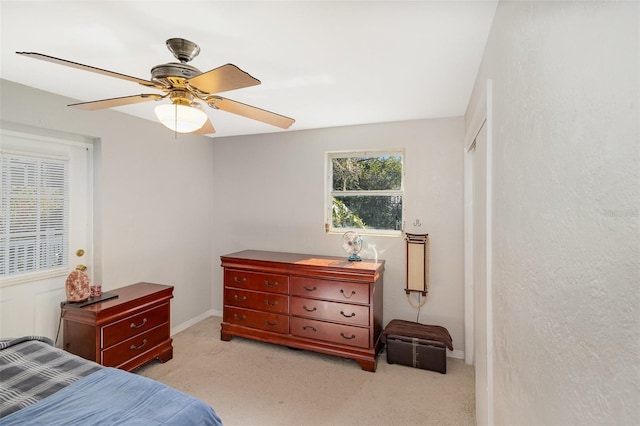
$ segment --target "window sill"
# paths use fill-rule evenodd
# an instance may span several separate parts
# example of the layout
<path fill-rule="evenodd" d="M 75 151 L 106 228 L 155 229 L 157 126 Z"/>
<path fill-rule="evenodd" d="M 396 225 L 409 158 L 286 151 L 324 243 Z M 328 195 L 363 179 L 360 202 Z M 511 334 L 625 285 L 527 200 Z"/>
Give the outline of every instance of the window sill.
<path fill-rule="evenodd" d="M 66 276 L 69 272 L 66 268 L 56 268 L 56 269 L 38 272 L 28 273 L 17 275 L 16 276 L 0 277 L 0 288 L 23 284 L 45 279 L 53 278 L 62 276 Z"/>

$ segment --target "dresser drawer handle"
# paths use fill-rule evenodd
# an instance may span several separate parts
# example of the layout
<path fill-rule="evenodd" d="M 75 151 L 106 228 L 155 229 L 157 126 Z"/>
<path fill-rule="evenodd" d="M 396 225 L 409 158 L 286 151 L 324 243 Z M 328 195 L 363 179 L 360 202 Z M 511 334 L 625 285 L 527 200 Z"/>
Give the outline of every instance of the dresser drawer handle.
<path fill-rule="evenodd" d="M 314 332 L 317 332 L 317 329 L 315 327 L 311 326 L 303 326 L 303 330 L 305 330 L 309 329 Z"/>
<path fill-rule="evenodd" d="M 265 305 L 269 306 L 271 307 L 276 306 L 278 305 L 278 301 L 275 301 L 272 303 L 268 301 L 270 300 L 266 299 L 265 300 Z"/>
<path fill-rule="evenodd" d="M 350 337 L 345 336 L 343 332 L 341 332 L 340 335 L 345 339 L 350 340 L 355 338 L 356 336 L 352 334 Z"/>
<path fill-rule="evenodd" d="M 239 316 L 239 315 L 234 313 L 234 319 L 239 320 L 244 320 L 246 319 L 246 315 Z"/>
<path fill-rule="evenodd" d="M 312 291 L 316 291 L 318 287 L 314 286 L 312 288 L 308 288 L 305 284 L 305 286 L 302 287 L 307 291 L 311 292 Z"/>
<path fill-rule="evenodd" d="M 355 313 L 351 313 L 350 315 L 345 314 L 344 311 L 340 311 L 340 314 L 345 317 L 348 318 L 354 317 L 356 315 Z"/>
<path fill-rule="evenodd" d="M 239 278 L 236 276 L 234 276 L 234 281 L 237 283 L 243 283 L 247 281 L 247 277 Z"/>
<path fill-rule="evenodd" d="M 303 305 L 303 309 L 308 312 L 315 312 L 317 309 L 317 307 L 313 307 L 313 309 L 310 309 L 305 306 L 307 305 Z"/>
<path fill-rule="evenodd" d="M 270 283 L 268 280 L 265 280 L 264 284 L 268 287 L 276 287 L 280 284 L 276 281 L 274 283 Z"/>
<path fill-rule="evenodd" d="M 138 325 L 132 322 L 130 325 L 130 328 L 134 328 L 136 329 L 140 328 L 146 324 L 147 322 L 147 318 L 144 318 L 142 322 Z"/>
<path fill-rule="evenodd" d="M 240 297 L 236 294 L 235 296 L 234 294 L 234 299 L 237 301 L 246 301 L 247 299 L 247 297 L 246 296 Z"/>
<path fill-rule="evenodd" d="M 273 323 L 268 320 L 265 320 L 265 323 L 270 326 L 274 326 L 278 325 L 278 321 L 277 320 L 273 322 Z"/>
<path fill-rule="evenodd" d="M 138 346 L 133 345 L 133 343 L 130 347 L 130 350 L 135 350 L 140 349 L 146 345 L 147 341 L 147 339 L 143 339 L 142 344 Z"/>
<path fill-rule="evenodd" d="M 340 292 L 346 299 L 350 299 L 352 296 L 356 294 L 356 292 L 355 291 L 351 291 L 351 295 L 347 296 L 344 291 L 345 290 L 341 289 Z"/>

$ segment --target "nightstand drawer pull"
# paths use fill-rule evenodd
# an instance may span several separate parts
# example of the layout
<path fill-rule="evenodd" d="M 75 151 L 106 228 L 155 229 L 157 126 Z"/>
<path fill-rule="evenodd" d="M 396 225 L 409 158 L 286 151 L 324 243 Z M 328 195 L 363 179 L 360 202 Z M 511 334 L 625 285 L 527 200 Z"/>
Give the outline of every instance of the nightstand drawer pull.
<path fill-rule="evenodd" d="M 131 350 L 135 350 L 140 349 L 146 345 L 147 341 L 147 339 L 143 339 L 142 345 L 136 346 L 132 344 L 130 347 Z"/>
<path fill-rule="evenodd" d="M 350 337 L 345 336 L 343 332 L 341 332 L 340 335 L 345 339 L 350 340 L 355 338 L 356 337 L 353 333 Z"/>
<path fill-rule="evenodd" d="M 146 324 L 147 322 L 147 318 L 145 317 L 142 322 L 138 325 L 132 322 L 130 325 L 130 328 L 134 328 L 136 329 L 140 328 Z"/>
<path fill-rule="evenodd" d="M 267 299 L 265 299 L 265 305 L 272 307 L 276 306 L 278 305 L 278 301 L 277 300 L 272 303 Z"/>
<path fill-rule="evenodd" d="M 345 314 L 344 311 L 340 311 L 340 314 L 345 317 L 348 318 L 354 317 L 356 315 L 355 313 L 351 313 L 350 315 Z"/>
<path fill-rule="evenodd" d="M 312 291 L 316 291 L 318 287 L 314 286 L 311 288 L 310 288 L 305 285 L 305 286 L 302 287 L 307 291 L 311 292 Z"/>
<path fill-rule="evenodd" d="M 318 331 L 317 330 L 315 327 L 311 326 L 303 326 L 303 330 L 305 330 L 309 329 L 314 332 Z"/>
<path fill-rule="evenodd" d="M 234 313 L 234 319 L 239 320 L 245 320 L 247 318 L 246 315 L 239 316 L 239 315 Z"/>
<path fill-rule="evenodd" d="M 342 288 L 340 291 L 346 299 L 350 299 L 352 297 L 356 294 L 356 292 L 352 290 L 351 293 L 351 295 L 347 296 Z"/>
<path fill-rule="evenodd" d="M 273 323 L 268 320 L 265 320 L 265 323 L 270 326 L 274 326 L 278 325 L 278 321 L 277 320 L 273 322 Z"/>
<path fill-rule="evenodd" d="M 237 301 L 246 301 L 247 299 L 247 297 L 246 296 L 240 297 L 236 294 L 235 296 L 234 294 L 234 299 Z"/>
<path fill-rule="evenodd" d="M 278 281 L 271 283 L 267 280 L 265 280 L 264 283 L 267 287 L 277 287 L 279 285 Z"/>
<path fill-rule="evenodd" d="M 317 309 L 317 307 L 313 307 L 313 309 L 310 309 L 305 306 L 307 305 L 303 305 L 303 309 L 308 312 L 315 312 Z"/>
<path fill-rule="evenodd" d="M 247 281 L 247 278 L 246 277 L 242 278 L 238 278 L 237 276 L 234 276 L 234 281 L 237 283 L 243 283 Z"/>

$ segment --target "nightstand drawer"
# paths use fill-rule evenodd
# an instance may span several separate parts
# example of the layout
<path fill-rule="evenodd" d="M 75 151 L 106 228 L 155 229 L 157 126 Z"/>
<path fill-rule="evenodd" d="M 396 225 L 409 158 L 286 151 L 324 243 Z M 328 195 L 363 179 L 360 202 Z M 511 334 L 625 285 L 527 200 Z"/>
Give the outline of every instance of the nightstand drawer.
<path fill-rule="evenodd" d="M 107 349 L 102 351 L 102 360 L 101 364 L 108 367 L 116 367 L 134 358 L 143 354 L 147 351 L 153 349 L 165 341 L 168 337 L 170 333 L 168 322 L 155 328 L 133 337 Z"/>
<path fill-rule="evenodd" d="M 224 272 L 224 283 L 225 287 L 232 287 L 236 288 L 287 294 L 289 291 L 289 276 L 270 274 L 249 272 L 240 270 L 226 269 Z"/>
<path fill-rule="evenodd" d="M 234 288 L 225 288 L 224 295 L 225 306 L 226 305 L 278 313 L 287 314 L 289 310 L 289 297 L 285 295 L 263 292 L 241 290 Z"/>
<path fill-rule="evenodd" d="M 103 327 L 102 332 L 102 348 L 107 348 L 122 341 L 151 329 L 161 324 L 169 322 L 169 304 L 167 303 L 149 310 L 141 312 L 123 319 L 107 326 Z"/>
<path fill-rule="evenodd" d="M 173 358 L 173 348 L 170 333 L 170 301 L 173 297 L 173 286 L 145 282 L 141 282 L 111 290 L 117 297 L 100 301 L 84 306 L 75 306 L 66 303 L 62 308 L 61 317 L 63 324 L 63 348 L 71 353 L 107 366 L 120 368 L 127 371 L 131 371 L 155 359 L 165 362 Z"/>
<path fill-rule="evenodd" d="M 323 320 L 326 320 L 364 326 L 369 326 L 369 307 L 362 305 L 354 305 L 343 303 L 332 302 L 306 298 L 291 297 L 291 315 L 299 316 Z"/>

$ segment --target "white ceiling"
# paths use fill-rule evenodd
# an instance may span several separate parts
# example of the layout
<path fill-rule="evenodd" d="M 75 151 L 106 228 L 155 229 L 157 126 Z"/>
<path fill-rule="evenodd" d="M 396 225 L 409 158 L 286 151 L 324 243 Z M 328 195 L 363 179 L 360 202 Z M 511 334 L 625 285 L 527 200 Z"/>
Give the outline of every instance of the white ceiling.
<path fill-rule="evenodd" d="M 148 80 L 152 66 L 177 61 L 164 45 L 167 38 L 180 37 L 197 43 L 202 51 L 190 64 L 204 72 L 230 62 L 262 81 L 262 85 L 226 92 L 222 96 L 294 118 L 296 122 L 288 131 L 371 123 L 457 116 L 464 115 L 498 1 L 198 1 L 83 1 L 68 2 L 2 1 L 0 6 L 1 78 L 83 101 L 158 92 L 130 82 L 17 55 L 16 51 L 36 52 Z M 276 132 L 282 129 L 222 111 L 208 109 L 217 137 Z M 144 103 L 117 108 L 121 112 L 155 121 L 152 104 Z"/>

